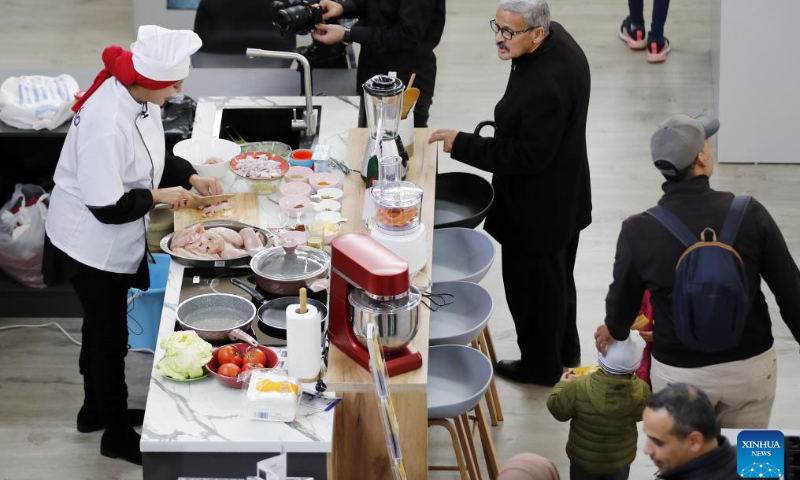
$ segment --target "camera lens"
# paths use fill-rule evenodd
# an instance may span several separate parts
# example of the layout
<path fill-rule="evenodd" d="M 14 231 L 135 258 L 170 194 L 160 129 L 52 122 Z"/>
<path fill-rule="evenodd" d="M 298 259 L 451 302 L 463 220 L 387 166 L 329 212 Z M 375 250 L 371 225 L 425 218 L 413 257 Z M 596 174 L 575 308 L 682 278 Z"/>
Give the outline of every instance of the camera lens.
<path fill-rule="evenodd" d="M 311 21 L 311 12 L 309 7 L 305 5 L 297 5 L 283 9 L 277 11 L 274 24 L 282 33 L 298 33 L 314 27 Z"/>

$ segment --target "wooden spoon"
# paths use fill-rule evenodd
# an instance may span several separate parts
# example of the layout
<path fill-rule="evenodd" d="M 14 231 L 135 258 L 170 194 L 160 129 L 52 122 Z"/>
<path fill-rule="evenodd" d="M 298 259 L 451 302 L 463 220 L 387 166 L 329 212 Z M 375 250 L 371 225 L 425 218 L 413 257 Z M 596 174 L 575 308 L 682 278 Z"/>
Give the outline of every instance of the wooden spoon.
<path fill-rule="evenodd" d="M 411 109 L 417 101 L 420 95 L 420 90 L 415 87 L 411 87 L 406 89 L 404 93 L 403 100 L 403 108 L 401 114 L 401 119 L 406 119 Z"/>

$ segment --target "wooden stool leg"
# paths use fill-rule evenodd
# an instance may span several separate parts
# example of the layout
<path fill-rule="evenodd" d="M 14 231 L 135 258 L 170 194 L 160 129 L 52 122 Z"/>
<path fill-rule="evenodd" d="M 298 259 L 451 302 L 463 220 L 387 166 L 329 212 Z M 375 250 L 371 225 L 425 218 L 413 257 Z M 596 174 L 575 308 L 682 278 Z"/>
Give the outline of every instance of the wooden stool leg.
<path fill-rule="evenodd" d="M 469 431 L 469 425 L 463 425 L 463 415 L 454 418 L 459 439 L 462 451 L 466 459 L 467 469 L 471 480 L 482 480 L 478 464 L 476 463 L 477 457 L 474 451 L 474 444 L 471 442 L 468 443 L 467 431 Z"/>
<path fill-rule="evenodd" d="M 492 426 L 498 426 L 498 421 L 495 413 L 494 402 L 491 395 L 491 392 L 487 390 L 485 397 L 490 418 Z M 482 351 L 482 348 L 480 342 L 480 335 L 477 339 L 473 340 L 471 344 L 472 348 L 477 350 Z"/>
<path fill-rule="evenodd" d="M 497 425 L 496 421 L 504 421 L 501 405 L 494 377 L 493 375 L 490 384 L 489 392 L 491 392 L 492 404 L 490 407 L 494 409 L 494 413 L 490 410 L 490 417 L 492 420 L 492 425 L 495 426 Z M 482 353 L 488 357 L 490 357 L 490 351 L 488 348 L 489 342 L 487 332 L 483 331 L 479 337 L 479 343 Z"/>
<path fill-rule="evenodd" d="M 486 461 L 490 480 L 496 480 L 499 474 L 499 468 L 498 461 L 493 441 L 484 415 L 480 403 L 475 406 L 476 418 Z"/>
<path fill-rule="evenodd" d="M 483 335 L 485 338 L 485 342 L 487 346 L 490 359 L 493 365 L 497 365 L 497 359 L 493 343 L 488 324 L 487 324 L 483 331 Z"/>
<path fill-rule="evenodd" d="M 453 446 L 457 461 L 457 468 L 461 475 L 461 480 L 468 480 L 465 465 L 465 460 L 459 442 L 456 438 L 456 432 L 450 421 L 442 419 L 433 419 L 435 420 L 428 419 L 428 426 L 437 425 L 443 427 L 449 432 Z M 428 470 L 450 470 L 453 468 L 451 467 L 428 466 Z"/>
<path fill-rule="evenodd" d="M 467 441 L 470 448 L 470 454 L 472 458 L 472 462 L 475 466 L 475 470 L 479 480 L 482 480 L 482 474 L 480 468 L 480 464 L 478 459 L 477 448 L 475 441 L 475 436 L 472 428 L 470 425 L 470 418 L 468 414 L 462 414 L 461 418 Z"/>

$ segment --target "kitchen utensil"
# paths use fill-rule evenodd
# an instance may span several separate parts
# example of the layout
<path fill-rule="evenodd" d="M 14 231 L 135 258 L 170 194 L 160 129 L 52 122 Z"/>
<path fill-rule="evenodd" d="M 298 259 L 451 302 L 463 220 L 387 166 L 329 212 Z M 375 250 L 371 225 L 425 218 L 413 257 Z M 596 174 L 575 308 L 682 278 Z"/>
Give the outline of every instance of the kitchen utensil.
<path fill-rule="evenodd" d="M 316 307 L 307 303 L 307 292 L 305 288 L 300 288 L 299 303 L 290 304 L 285 310 L 287 333 L 288 372 L 290 376 L 302 379 L 313 379 L 317 377 L 320 370 L 322 341 L 319 326 L 321 315 Z"/>
<path fill-rule="evenodd" d="M 433 241 L 432 270 L 433 283 L 448 281 L 467 281 L 478 283 L 485 276 L 492 264 L 495 257 L 495 248 L 488 236 L 480 231 L 464 228 L 434 229 Z"/>
<path fill-rule="evenodd" d="M 474 174 L 462 172 L 450 172 L 436 175 L 436 183 L 434 217 L 434 229 L 456 227 L 475 228 L 484 220 L 494 200 L 495 193 L 491 184 L 482 177 Z"/>
<path fill-rule="evenodd" d="M 241 147 L 232 141 L 216 138 L 208 138 L 204 139 L 190 138 L 181 141 L 174 145 L 172 150 L 174 155 L 182 158 L 190 162 L 199 176 L 204 177 L 209 177 L 220 178 L 227 173 L 230 160 L 241 152 Z M 216 163 L 206 164 L 211 158 L 218 160 Z"/>
<path fill-rule="evenodd" d="M 397 304 L 393 323 L 387 320 L 383 334 L 387 343 L 386 363 L 389 375 L 396 375 L 420 368 L 422 364 L 421 354 L 409 342 L 418 325 L 418 312 L 415 320 L 413 312 L 415 302 L 418 310 L 419 300 L 414 298 L 414 292 L 411 288 L 407 263 L 367 235 L 354 233 L 349 233 L 337 236 L 331 243 L 331 283 L 329 299 L 331 317 L 328 335 L 331 342 L 365 369 L 369 369 L 369 353 L 355 331 L 354 321 L 355 309 L 351 308 L 350 295 L 353 290 L 360 290 L 371 300 L 402 303 L 402 298 L 410 297 L 404 305 Z M 359 320 L 369 316 L 379 317 L 369 303 L 365 301 L 358 309 L 359 335 L 365 335 L 365 323 Z M 364 298 L 357 293 L 357 301 Z"/>
<path fill-rule="evenodd" d="M 316 173 L 308 177 L 308 181 L 314 191 L 317 192 L 324 188 L 337 188 L 341 182 L 341 178 L 337 174 L 330 172 L 319 172 L 321 173 Z"/>
<path fill-rule="evenodd" d="M 307 167 L 313 169 L 314 164 L 313 155 L 313 151 L 308 149 L 295 149 L 290 155 L 288 159 L 290 165 L 295 166 L 300 166 Z"/>
<path fill-rule="evenodd" d="M 220 194 L 222 195 L 204 196 L 198 196 L 189 200 L 185 208 L 196 208 L 213 205 L 232 199 L 236 195 L 232 194 Z M 155 209 L 170 209 L 173 205 L 165 204 L 158 204 L 153 207 Z"/>
<path fill-rule="evenodd" d="M 242 330 L 248 330 L 256 316 L 256 310 L 252 303 L 240 296 L 228 294 L 215 293 L 195 296 L 181 302 L 176 310 L 176 319 L 182 330 L 193 330 L 202 338 L 207 341 L 241 340 L 255 347 L 259 344 Z"/>
<path fill-rule="evenodd" d="M 312 189 L 309 184 L 304 182 L 291 181 L 283 184 L 279 187 L 280 193 L 285 196 L 292 195 L 301 195 L 307 197 L 311 195 Z"/>
<path fill-rule="evenodd" d="M 218 352 L 221 347 L 212 350 L 212 359 L 206 364 L 205 368 L 212 376 L 218 380 L 225 386 L 236 389 L 240 389 L 245 388 L 246 384 L 239 381 L 238 377 L 230 377 L 219 374 L 218 371 L 220 365 L 217 356 Z M 257 348 L 265 354 L 267 361 L 265 368 L 273 368 L 278 363 L 279 359 L 277 355 L 274 351 L 267 347 L 259 345 L 255 347 L 242 343 L 235 343 L 228 345 L 235 348 L 240 355 L 244 356 L 249 349 Z"/>
<path fill-rule="evenodd" d="M 381 347 L 385 353 L 391 353 L 403 348 L 415 337 L 419 326 L 419 310 L 421 295 L 419 289 L 410 285 L 408 294 L 404 297 L 396 300 L 386 301 L 375 300 L 362 289 L 352 289 L 348 295 L 350 305 L 353 329 L 355 336 L 363 346 L 367 346 L 366 326 L 371 322 L 377 324 Z"/>
<path fill-rule="evenodd" d="M 432 287 L 431 298 L 444 295 L 452 295 L 452 301 L 431 311 L 430 320 L 430 345 L 442 345 L 447 344 L 468 345 L 480 335 L 492 315 L 494 304 L 491 296 L 486 289 L 474 283 L 461 281 L 457 282 L 450 282 L 434 283 Z"/>
<path fill-rule="evenodd" d="M 320 188 L 318 192 L 310 197 L 312 201 L 334 200 L 338 200 L 343 197 L 344 193 L 341 189 L 337 188 Z"/>
<path fill-rule="evenodd" d="M 281 198 L 278 203 L 285 214 L 291 216 L 296 216 L 311 210 L 312 203 L 308 197 L 300 195 L 289 195 Z"/>
<path fill-rule="evenodd" d="M 365 82 L 363 86 L 364 94 L 364 103 L 368 125 L 370 133 L 370 138 L 365 149 L 360 172 L 368 187 L 377 176 L 377 172 L 370 173 L 369 164 L 386 156 L 398 155 L 402 157 L 404 168 L 409 158 L 398 133 L 398 129 L 402 111 L 404 86 L 401 80 L 383 75 L 376 75 Z"/>
<path fill-rule="evenodd" d="M 202 223 L 219 220 L 228 221 L 236 221 L 251 225 L 258 225 L 259 221 L 259 213 L 258 196 L 252 193 L 240 193 L 233 196 L 229 201 L 233 208 L 229 210 L 222 210 L 210 215 L 204 216 L 203 210 L 195 208 L 186 208 L 174 212 L 174 227 L 176 231 L 197 223 Z"/>
<path fill-rule="evenodd" d="M 285 143 L 274 141 L 266 141 L 262 142 L 256 142 L 244 143 L 240 145 L 241 149 L 241 153 L 264 152 L 273 154 L 281 157 L 287 160 L 292 151 L 292 147 Z"/>
<path fill-rule="evenodd" d="M 414 87 L 410 87 L 405 90 L 403 97 L 403 104 L 401 116 L 401 119 L 405 119 L 418 100 L 420 95 L 420 90 Z"/>
<path fill-rule="evenodd" d="M 231 160 L 230 164 L 230 168 L 238 177 L 243 178 L 249 183 L 250 191 L 257 194 L 268 195 L 277 191 L 280 184 L 281 179 L 286 173 L 289 168 L 289 164 L 283 157 L 267 152 L 249 152 L 238 155 Z M 257 178 L 249 177 L 239 172 L 237 167 L 239 162 L 249 158 L 261 158 L 278 162 L 280 164 L 278 172 L 271 178 Z"/>
<path fill-rule="evenodd" d="M 169 254 L 173 260 L 183 265 L 191 267 L 211 268 L 218 267 L 229 267 L 241 265 L 245 265 L 249 262 L 251 257 L 247 255 L 238 258 L 230 259 L 208 260 L 183 257 L 177 254 L 170 249 L 170 244 L 175 234 L 174 232 L 165 236 L 160 243 L 160 247 L 163 252 Z M 253 228 L 261 237 L 266 249 L 274 245 L 276 242 L 275 236 L 266 230 L 255 227 L 239 222 L 227 220 L 213 220 L 202 223 L 205 229 L 217 227 L 222 227 L 229 228 L 237 232 L 246 227 Z"/>
<path fill-rule="evenodd" d="M 286 340 L 286 308 L 290 305 L 295 304 L 299 302 L 299 297 L 293 296 L 281 297 L 267 301 L 263 295 L 246 283 L 235 277 L 229 281 L 233 284 L 249 294 L 258 305 L 257 316 L 259 322 L 259 326 L 262 332 L 274 338 Z M 328 318 L 328 310 L 325 304 L 315 299 L 307 299 L 307 304 L 315 307 L 320 314 L 320 331 L 324 334 Z"/>
<path fill-rule="evenodd" d="M 314 284 L 327 277 L 330 264 L 330 259 L 328 255 L 320 250 L 304 246 L 286 247 L 274 247 L 260 252 L 251 260 L 250 266 L 256 275 L 257 285 L 268 292 L 279 295 L 296 295 L 302 287 L 310 288 L 316 292 Z"/>
<path fill-rule="evenodd" d="M 416 77 L 416 73 L 412 73 L 411 78 L 410 76 L 409 82 L 407 86 L 407 90 L 408 89 L 412 88 Z"/>
<path fill-rule="evenodd" d="M 317 212 L 323 212 L 328 211 L 333 212 L 337 212 L 341 210 L 341 203 L 335 200 L 322 200 L 321 202 L 312 202 L 313 209 Z"/>
<path fill-rule="evenodd" d="M 309 177 L 315 172 L 312 169 L 305 166 L 291 166 L 286 173 L 285 178 L 288 182 L 308 182 Z"/>

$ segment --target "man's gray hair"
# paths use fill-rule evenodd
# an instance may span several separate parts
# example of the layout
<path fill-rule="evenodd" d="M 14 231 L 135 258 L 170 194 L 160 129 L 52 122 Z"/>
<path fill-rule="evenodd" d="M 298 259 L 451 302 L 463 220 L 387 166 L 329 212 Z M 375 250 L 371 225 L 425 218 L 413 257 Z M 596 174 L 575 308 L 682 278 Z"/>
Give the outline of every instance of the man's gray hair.
<path fill-rule="evenodd" d="M 543 27 L 546 35 L 549 35 L 550 27 L 550 12 L 548 3 L 544 0 L 500 0 L 499 8 L 506 11 L 523 15 L 524 20 L 529 28 Z"/>

